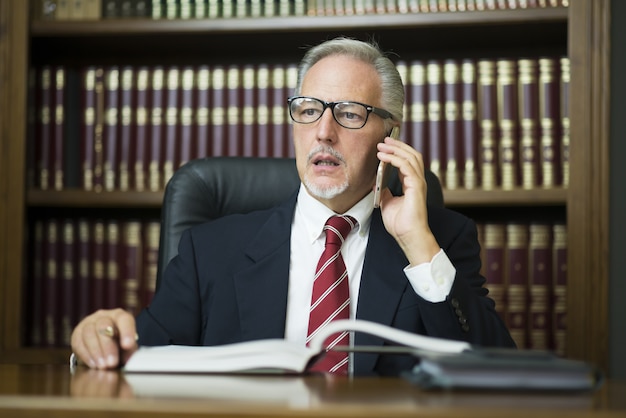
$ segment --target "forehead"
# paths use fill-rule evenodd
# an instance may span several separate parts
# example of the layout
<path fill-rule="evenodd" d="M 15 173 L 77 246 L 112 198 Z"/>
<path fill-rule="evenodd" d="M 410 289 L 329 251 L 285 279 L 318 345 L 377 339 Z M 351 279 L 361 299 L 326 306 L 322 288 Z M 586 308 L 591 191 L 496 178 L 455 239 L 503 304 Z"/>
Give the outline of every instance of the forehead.
<path fill-rule="evenodd" d="M 374 68 L 369 64 L 355 58 L 345 56 L 336 55 L 323 58 L 311 67 L 303 78 L 301 94 L 318 98 L 326 101 L 349 100 L 358 101 L 376 106 L 380 105 L 381 87 L 380 78 Z"/>

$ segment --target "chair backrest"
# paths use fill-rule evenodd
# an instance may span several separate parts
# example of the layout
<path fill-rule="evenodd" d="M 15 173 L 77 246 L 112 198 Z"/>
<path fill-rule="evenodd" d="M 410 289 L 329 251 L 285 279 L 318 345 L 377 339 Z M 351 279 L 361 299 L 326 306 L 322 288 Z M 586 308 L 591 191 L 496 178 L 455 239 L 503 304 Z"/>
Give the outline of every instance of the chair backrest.
<path fill-rule="evenodd" d="M 270 208 L 289 198 L 299 187 L 300 182 L 294 159 L 290 158 L 209 157 L 190 161 L 176 171 L 168 183 L 165 190 L 161 214 L 160 240 L 156 284 L 158 288 L 165 267 L 176 254 L 179 240 L 183 231 L 195 225 L 233 213 L 246 213 L 256 210 Z M 429 205 L 443 206 L 443 195 L 438 178 L 431 172 L 427 170 L 426 175 L 428 190 L 427 200 Z M 401 187 L 396 170 L 391 170 L 388 185 L 394 195 L 401 195 Z"/>

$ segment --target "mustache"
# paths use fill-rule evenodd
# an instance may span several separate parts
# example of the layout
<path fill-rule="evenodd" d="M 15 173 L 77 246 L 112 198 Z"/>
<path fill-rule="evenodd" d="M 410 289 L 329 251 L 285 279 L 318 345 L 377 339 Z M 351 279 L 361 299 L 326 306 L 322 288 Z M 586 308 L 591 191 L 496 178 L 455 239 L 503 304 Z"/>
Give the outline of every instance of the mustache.
<path fill-rule="evenodd" d="M 319 145 L 312 150 L 311 150 L 307 156 L 308 163 L 319 153 L 324 153 L 328 154 L 332 156 L 341 162 L 345 164 L 345 159 L 341 153 L 335 149 L 329 146 L 325 145 Z"/>

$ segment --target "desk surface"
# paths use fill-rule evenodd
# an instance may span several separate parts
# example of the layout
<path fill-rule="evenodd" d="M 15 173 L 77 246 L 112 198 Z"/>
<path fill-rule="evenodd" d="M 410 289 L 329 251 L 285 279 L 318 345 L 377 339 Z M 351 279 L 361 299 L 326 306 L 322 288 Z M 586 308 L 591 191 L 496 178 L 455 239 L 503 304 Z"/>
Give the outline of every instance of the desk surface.
<path fill-rule="evenodd" d="M 27 417 L 38 416 L 45 411 L 46 418 L 71 417 L 182 417 L 212 416 L 231 417 L 255 416 L 260 417 L 406 417 L 410 416 L 435 417 L 527 418 L 582 417 L 626 417 L 626 382 L 606 382 L 600 390 L 593 393 L 563 393 L 559 394 L 531 393 L 457 392 L 423 391 L 402 379 L 388 378 L 348 378 L 257 376 L 125 375 L 118 371 L 106 372 L 79 368 L 73 375 L 66 365 L 0 365 L 0 417 Z"/>

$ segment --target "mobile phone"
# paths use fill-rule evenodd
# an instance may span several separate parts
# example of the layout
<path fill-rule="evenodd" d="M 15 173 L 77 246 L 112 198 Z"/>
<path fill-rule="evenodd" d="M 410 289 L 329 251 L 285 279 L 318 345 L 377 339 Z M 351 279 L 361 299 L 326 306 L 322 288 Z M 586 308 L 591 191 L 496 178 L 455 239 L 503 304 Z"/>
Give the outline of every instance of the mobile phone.
<path fill-rule="evenodd" d="M 374 208 L 380 208 L 380 203 L 382 191 L 386 185 L 388 173 L 388 164 L 381 161 L 378 166 L 375 185 L 374 194 Z M 389 136 L 395 139 L 399 139 L 399 132 L 400 130 L 398 126 L 395 126 L 392 130 Z"/>

